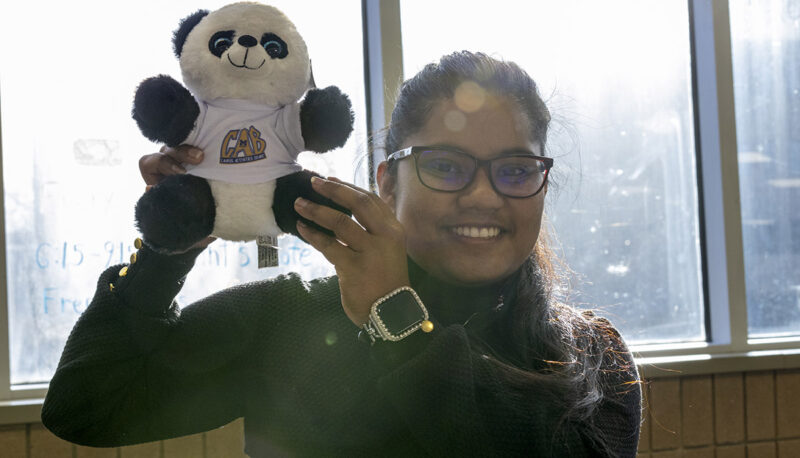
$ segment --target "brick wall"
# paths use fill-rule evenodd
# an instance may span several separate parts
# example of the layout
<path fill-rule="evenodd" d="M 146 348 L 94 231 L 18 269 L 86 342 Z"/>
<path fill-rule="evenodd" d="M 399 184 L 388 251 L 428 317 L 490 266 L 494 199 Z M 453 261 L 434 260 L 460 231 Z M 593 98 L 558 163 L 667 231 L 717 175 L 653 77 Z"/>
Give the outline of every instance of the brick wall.
<path fill-rule="evenodd" d="M 640 440 L 639 458 L 800 458 L 800 370 L 786 370 L 660 378 L 645 383 L 645 419 Z M 99 449 L 72 445 L 55 437 L 40 424 L 26 424 L 0 427 L 0 455 L 10 458 L 214 458 L 242 457 L 243 421 L 238 420 L 222 428 L 209 432 L 170 440 L 114 449 Z"/>
<path fill-rule="evenodd" d="M 7 426 L 0 426 L 0 455 L 4 458 L 184 458 L 229 458 L 246 457 L 242 451 L 243 421 L 239 419 L 221 428 L 208 432 L 169 440 L 119 448 L 95 448 L 73 445 L 58 438 L 52 434 L 39 423 Z"/>
<path fill-rule="evenodd" d="M 657 458 L 688 457 L 699 458 L 800 458 L 800 370 L 785 370 L 663 378 L 648 381 L 646 388 L 646 416 L 641 435 L 639 458 Z"/>

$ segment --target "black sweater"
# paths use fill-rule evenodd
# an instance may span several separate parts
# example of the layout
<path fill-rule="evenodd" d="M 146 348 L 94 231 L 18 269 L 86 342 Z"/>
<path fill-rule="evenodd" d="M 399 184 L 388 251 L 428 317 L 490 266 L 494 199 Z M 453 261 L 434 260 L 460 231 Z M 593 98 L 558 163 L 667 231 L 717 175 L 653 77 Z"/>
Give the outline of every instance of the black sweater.
<path fill-rule="evenodd" d="M 119 446 L 191 434 L 215 428 L 243 416 L 245 420 L 245 452 L 251 456 L 598 456 L 580 424 L 562 420 L 563 409 L 552 396 L 528 394 L 522 402 L 488 358 L 474 345 L 475 337 L 491 341 L 508 317 L 508 306 L 497 308 L 499 294 L 508 294 L 509 284 L 475 290 L 442 286 L 414 267 L 410 269 L 412 284 L 429 310 L 436 327 L 430 334 L 418 332 L 400 342 L 369 345 L 357 339 L 358 328 L 343 314 L 337 277 L 306 282 L 291 274 L 222 291 L 180 310 L 174 300 L 199 251 L 176 256 L 163 256 L 144 248 L 122 278 L 117 265 L 100 275 L 97 292 L 70 334 L 43 406 L 42 421 L 53 433 L 69 441 L 90 446 Z M 632 457 L 636 454 L 640 417 L 640 389 L 627 387 L 600 404 L 595 421 L 618 456 Z M 635 368 L 619 378 L 619 385 L 636 380 Z"/>

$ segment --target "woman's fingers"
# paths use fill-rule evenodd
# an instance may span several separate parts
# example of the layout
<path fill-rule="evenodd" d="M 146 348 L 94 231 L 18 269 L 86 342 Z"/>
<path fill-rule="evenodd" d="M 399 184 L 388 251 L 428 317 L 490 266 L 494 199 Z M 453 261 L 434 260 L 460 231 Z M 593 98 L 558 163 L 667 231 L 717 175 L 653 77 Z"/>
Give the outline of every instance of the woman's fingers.
<path fill-rule="evenodd" d="M 384 203 L 382 199 L 374 193 L 358 186 L 354 184 L 347 182 L 341 180 L 336 177 L 330 176 L 327 180 L 341 185 L 346 186 L 358 192 L 370 195 L 371 197 L 376 198 L 377 196 L 378 207 L 380 207 L 384 212 L 388 212 L 388 214 L 394 215 L 393 211 L 389 206 Z"/>
<path fill-rule="evenodd" d="M 297 227 L 298 231 L 303 238 L 313 247 L 322 253 L 327 260 L 336 266 L 343 262 L 352 252 L 349 248 L 341 244 L 338 240 L 311 227 L 301 221 L 297 221 Z"/>
<path fill-rule="evenodd" d="M 161 147 L 160 152 L 174 159 L 177 163 L 190 164 L 196 165 L 202 162 L 204 157 L 203 151 L 190 145 L 181 145 L 174 148 L 166 146 Z"/>
<path fill-rule="evenodd" d="M 336 177 L 332 176 L 330 176 L 326 178 L 326 179 L 333 182 L 347 186 L 355 190 L 357 190 L 365 193 L 369 193 L 370 192 L 352 183 L 346 182 L 341 180 Z"/>
<path fill-rule="evenodd" d="M 358 222 L 369 232 L 373 234 L 383 233 L 390 229 L 386 224 L 394 219 L 393 214 L 386 204 L 376 195 L 353 185 L 346 184 L 340 181 L 325 180 L 320 178 L 314 177 L 311 182 L 315 191 L 350 210 Z"/>
<path fill-rule="evenodd" d="M 366 246 L 365 236 L 368 235 L 350 216 L 327 206 L 317 204 L 306 199 L 298 198 L 295 202 L 295 209 L 301 216 L 321 226 L 334 232 L 337 239 L 355 251 L 362 251 Z"/>
<path fill-rule="evenodd" d="M 139 161 L 139 166 L 140 172 L 144 180 L 147 185 L 156 185 L 167 176 L 182 172 L 172 167 L 181 167 L 170 158 L 162 153 L 153 153 L 141 157 Z"/>
<path fill-rule="evenodd" d="M 182 164 L 199 164 L 203 159 L 203 151 L 185 144 L 176 148 L 173 148 L 165 146 L 161 148 L 160 152 L 142 156 L 139 161 L 140 172 L 146 184 L 151 185 L 157 184 L 167 176 L 186 173 L 186 171 Z"/>

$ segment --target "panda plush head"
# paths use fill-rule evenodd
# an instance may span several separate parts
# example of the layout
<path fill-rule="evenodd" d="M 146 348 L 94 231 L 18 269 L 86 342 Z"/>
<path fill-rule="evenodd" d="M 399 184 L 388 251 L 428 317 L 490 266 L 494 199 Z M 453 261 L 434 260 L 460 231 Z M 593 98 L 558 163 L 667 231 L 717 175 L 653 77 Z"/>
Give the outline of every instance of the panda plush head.
<path fill-rule="evenodd" d="M 200 10 L 185 18 L 174 33 L 173 44 L 183 75 L 183 84 L 166 74 L 144 79 L 136 89 L 132 114 L 143 134 L 151 140 L 173 146 L 188 144 L 207 152 L 201 164 L 186 165 L 186 173 L 167 177 L 142 196 L 136 204 L 136 220 L 145 244 L 157 251 L 172 253 L 185 251 L 210 235 L 229 240 L 273 239 L 283 233 L 298 235 L 297 223 L 301 218 L 293 208 L 298 196 L 349 214 L 347 210 L 316 192 L 309 183 L 313 174 L 296 162 L 300 151 L 327 152 L 344 145 L 353 129 L 353 115 L 349 98 L 337 87 L 311 88 L 311 69 L 306 45 L 294 26 L 280 10 L 254 1 L 229 4 L 212 12 Z M 276 256 L 263 257 L 266 266 L 276 261 Z M 324 232 L 328 230 L 306 222 Z"/>
<path fill-rule="evenodd" d="M 306 44 L 292 22 L 279 10 L 271 6 L 253 2 L 241 2 L 228 5 L 212 12 L 201 10 L 183 20 L 173 39 L 175 54 L 179 59 L 184 83 L 201 100 L 210 100 L 222 98 L 243 99 L 269 105 L 282 106 L 298 100 L 308 88 L 311 77 L 311 68 Z"/>

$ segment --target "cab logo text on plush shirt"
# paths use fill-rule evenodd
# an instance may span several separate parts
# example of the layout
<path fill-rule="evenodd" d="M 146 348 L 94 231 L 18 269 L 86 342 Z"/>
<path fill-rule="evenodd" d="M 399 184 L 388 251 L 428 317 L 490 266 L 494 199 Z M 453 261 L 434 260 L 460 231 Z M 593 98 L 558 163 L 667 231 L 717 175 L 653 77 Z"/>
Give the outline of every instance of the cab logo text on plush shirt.
<path fill-rule="evenodd" d="M 266 158 L 265 150 L 266 146 L 266 141 L 261 138 L 261 132 L 252 125 L 248 128 L 234 129 L 229 131 L 225 136 L 220 148 L 220 164 L 231 164 L 246 163 L 260 160 Z"/>

